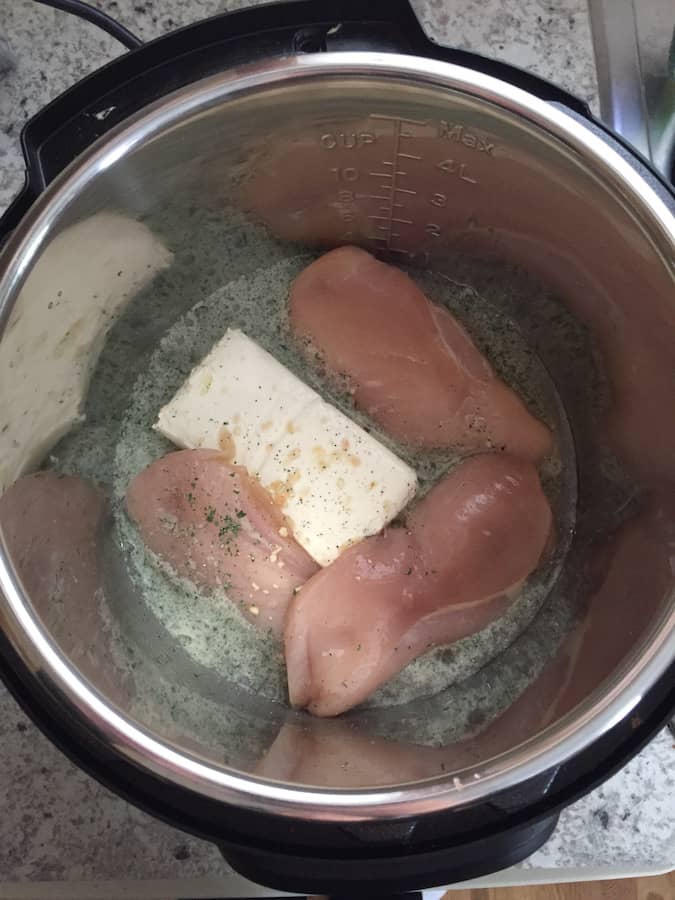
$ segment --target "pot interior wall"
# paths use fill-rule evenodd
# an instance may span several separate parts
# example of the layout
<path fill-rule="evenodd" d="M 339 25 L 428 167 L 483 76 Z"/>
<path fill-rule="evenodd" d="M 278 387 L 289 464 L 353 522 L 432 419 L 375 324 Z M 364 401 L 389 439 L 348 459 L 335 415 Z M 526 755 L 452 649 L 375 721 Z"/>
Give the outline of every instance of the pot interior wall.
<path fill-rule="evenodd" d="M 548 733 L 623 676 L 672 607 L 675 522 L 675 419 L 669 411 L 675 391 L 675 286 L 671 243 L 630 206 L 620 186 L 560 140 L 498 106 L 463 93 L 381 79 L 335 78 L 252 92 L 224 102 L 214 100 L 119 157 L 99 160 L 97 172 L 64 208 L 31 263 L 0 343 L 0 396 L 3 497 L 0 504 L 5 540 L 34 607 L 64 653 L 111 703 L 166 742 L 197 753 L 209 762 L 292 783 L 354 787 L 402 783 L 467 769 L 477 775 L 488 760 Z M 357 243 L 410 270 L 433 298 L 455 310 L 498 369 L 523 391 L 557 432 L 558 456 L 547 473 L 557 521 L 558 549 L 538 593 L 508 621 L 491 630 L 488 648 L 480 636 L 433 658 L 435 693 L 419 696 L 426 670 L 421 663 L 375 704 L 327 722 L 287 710 L 279 648 L 235 624 L 230 613 L 204 600 L 177 596 L 148 567 L 119 509 L 128 478 L 170 446 L 151 431 L 154 413 L 228 324 L 256 330 L 250 335 L 274 351 L 283 338 L 283 302 L 291 278 L 317 251 L 343 243 Z M 18 477 L 41 467 L 64 477 L 33 479 L 27 492 L 11 487 Z"/>

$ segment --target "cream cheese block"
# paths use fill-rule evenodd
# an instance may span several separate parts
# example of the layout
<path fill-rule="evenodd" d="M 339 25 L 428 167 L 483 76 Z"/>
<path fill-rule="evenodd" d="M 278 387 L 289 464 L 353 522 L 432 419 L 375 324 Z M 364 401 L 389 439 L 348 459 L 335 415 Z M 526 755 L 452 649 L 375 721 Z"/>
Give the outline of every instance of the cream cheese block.
<path fill-rule="evenodd" d="M 111 326 L 136 294 L 172 262 L 173 255 L 146 225 L 119 213 L 102 211 L 66 229 L 51 241 L 30 271 L 11 314 L 0 345 L 0 492 L 40 463 L 55 443 L 83 418 L 83 409 L 90 377 Z"/>
<path fill-rule="evenodd" d="M 160 410 L 155 428 L 179 447 L 221 449 L 232 463 L 243 466 L 260 481 L 284 511 L 296 539 L 321 566 L 329 565 L 346 547 L 381 530 L 406 506 L 417 490 L 416 472 L 357 424 L 329 403 L 241 331 L 229 330 L 191 374 L 170 402 Z"/>

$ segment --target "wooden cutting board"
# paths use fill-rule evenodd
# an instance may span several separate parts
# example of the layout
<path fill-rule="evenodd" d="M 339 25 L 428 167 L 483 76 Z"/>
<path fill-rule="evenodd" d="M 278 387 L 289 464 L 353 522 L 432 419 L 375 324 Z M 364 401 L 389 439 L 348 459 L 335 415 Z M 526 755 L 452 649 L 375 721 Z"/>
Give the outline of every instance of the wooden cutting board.
<path fill-rule="evenodd" d="M 675 900 L 675 871 L 667 875 L 658 877 L 568 884 L 488 889 L 474 889 L 448 892 L 443 900 Z"/>

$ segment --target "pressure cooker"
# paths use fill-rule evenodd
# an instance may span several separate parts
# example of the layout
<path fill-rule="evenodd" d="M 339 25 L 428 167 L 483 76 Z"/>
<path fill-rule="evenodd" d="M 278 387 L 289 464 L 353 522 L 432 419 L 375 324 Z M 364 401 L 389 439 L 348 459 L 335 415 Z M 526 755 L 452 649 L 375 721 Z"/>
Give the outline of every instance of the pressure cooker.
<path fill-rule="evenodd" d="M 618 771 L 675 711 L 675 201 L 670 150 L 659 144 L 657 169 L 640 117 L 624 116 L 624 137 L 592 116 L 585 104 L 554 85 L 509 65 L 431 43 L 405 0 L 298 0 L 254 7 L 200 22 L 132 50 L 73 86 L 30 120 L 23 133 L 26 185 L 0 222 L 0 434 L 3 492 L 31 472 L 48 473 L 63 457 L 63 443 L 87 423 L 88 444 L 78 444 L 78 463 L 112 471 L 137 386 L 176 320 L 208 313 L 208 298 L 227 280 L 253 278 L 262 265 L 311 249 L 357 244 L 396 265 L 452 282 L 506 315 L 542 373 L 555 407 L 564 477 L 556 570 L 536 615 L 491 659 L 440 692 L 398 705 L 361 707 L 333 720 L 320 720 L 249 689 L 196 656 L 129 579 L 123 550 L 110 527 L 107 496 L 92 510 L 88 486 L 36 477 L 29 504 L 2 509 L 0 668 L 6 685 L 41 729 L 78 765 L 129 801 L 179 828 L 214 842 L 237 872 L 281 890 L 369 897 L 466 880 L 521 861 L 551 836 L 560 810 Z M 17 550 L 16 523 L 27 525 L 30 539 Z"/>

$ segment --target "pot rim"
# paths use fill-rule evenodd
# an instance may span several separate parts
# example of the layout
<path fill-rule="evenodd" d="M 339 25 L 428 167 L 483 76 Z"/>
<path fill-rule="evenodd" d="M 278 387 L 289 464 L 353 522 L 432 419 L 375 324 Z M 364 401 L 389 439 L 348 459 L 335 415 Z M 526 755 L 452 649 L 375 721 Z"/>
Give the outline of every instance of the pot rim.
<path fill-rule="evenodd" d="M 23 662 L 50 691 L 60 696 L 99 740 L 132 763 L 200 795 L 252 810 L 317 821 L 349 821 L 421 815 L 465 806 L 530 779 L 576 755 L 627 716 L 675 658 L 675 605 L 665 614 L 641 653 L 600 696 L 592 696 L 581 708 L 523 744 L 472 769 L 406 785 L 347 790 L 294 787 L 210 764 L 196 755 L 181 751 L 119 713 L 78 673 L 41 624 L 24 594 L 4 544 L 0 541 L 0 621 Z M 72 163 L 39 198 L 10 237 L 0 261 L 0 338 L 22 283 L 56 221 L 92 179 L 137 147 L 187 117 L 229 100 L 286 84 L 335 77 L 369 77 L 447 89 L 477 97 L 528 122 L 530 126 L 557 139 L 593 164 L 605 183 L 649 223 L 651 232 L 675 278 L 675 216 L 647 181 L 609 144 L 571 114 L 505 82 L 470 69 L 430 59 L 386 53 L 343 52 L 303 55 L 257 64 L 204 79 L 166 96 L 107 133 Z"/>

